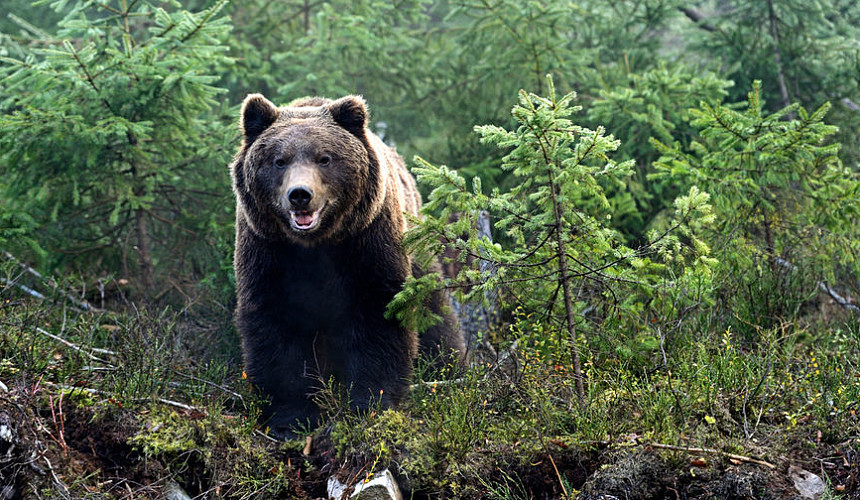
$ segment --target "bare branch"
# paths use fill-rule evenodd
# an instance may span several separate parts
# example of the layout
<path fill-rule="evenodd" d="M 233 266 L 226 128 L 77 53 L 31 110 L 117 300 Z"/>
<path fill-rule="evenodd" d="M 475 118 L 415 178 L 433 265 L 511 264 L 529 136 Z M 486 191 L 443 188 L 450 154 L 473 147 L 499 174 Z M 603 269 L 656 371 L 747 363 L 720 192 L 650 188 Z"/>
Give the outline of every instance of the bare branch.
<path fill-rule="evenodd" d="M 849 98 L 845 97 L 847 98 L 842 98 L 841 101 L 845 106 L 854 111 L 860 111 L 860 105 L 859 105 Z"/>
<path fill-rule="evenodd" d="M 684 15 L 697 24 L 699 28 L 703 29 L 710 32 L 715 32 L 716 28 L 712 25 L 708 23 L 704 22 L 705 17 L 702 13 L 695 9 L 690 7 L 679 6 L 678 8 Z"/>

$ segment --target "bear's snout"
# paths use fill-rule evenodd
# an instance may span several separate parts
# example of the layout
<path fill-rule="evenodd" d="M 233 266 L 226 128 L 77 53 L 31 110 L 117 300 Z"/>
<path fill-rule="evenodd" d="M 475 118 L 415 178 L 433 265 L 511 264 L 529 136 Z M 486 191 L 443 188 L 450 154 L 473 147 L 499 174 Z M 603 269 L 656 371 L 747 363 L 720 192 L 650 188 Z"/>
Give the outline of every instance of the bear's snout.
<path fill-rule="evenodd" d="M 289 213 L 290 226 L 295 232 L 307 234 L 314 231 L 319 227 L 322 220 L 321 216 L 330 201 L 326 187 L 321 181 L 318 169 L 304 165 L 296 165 L 288 171 L 282 183 L 277 203 L 281 208 Z"/>
<path fill-rule="evenodd" d="M 288 190 L 287 196 L 290 203 L 295 210 L 306 210 L 310 203 L 313 197 L 313 190 L 307 186 L 301 185 L 299 186 L 294 186 Z"/>

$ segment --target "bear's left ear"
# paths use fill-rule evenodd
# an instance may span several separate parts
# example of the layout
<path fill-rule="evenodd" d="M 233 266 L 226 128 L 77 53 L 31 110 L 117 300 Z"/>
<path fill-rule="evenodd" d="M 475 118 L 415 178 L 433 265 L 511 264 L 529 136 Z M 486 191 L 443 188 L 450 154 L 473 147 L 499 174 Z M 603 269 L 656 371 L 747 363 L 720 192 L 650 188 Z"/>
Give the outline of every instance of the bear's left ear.
<path fill-rule="evenodd" d="M 339 99 L 325 106 L 331 114 L 336 123 L 360 139 L 365 137 L 365 128 L 368 115 L 365 101 L 361 96 L 351 95 Z"/>

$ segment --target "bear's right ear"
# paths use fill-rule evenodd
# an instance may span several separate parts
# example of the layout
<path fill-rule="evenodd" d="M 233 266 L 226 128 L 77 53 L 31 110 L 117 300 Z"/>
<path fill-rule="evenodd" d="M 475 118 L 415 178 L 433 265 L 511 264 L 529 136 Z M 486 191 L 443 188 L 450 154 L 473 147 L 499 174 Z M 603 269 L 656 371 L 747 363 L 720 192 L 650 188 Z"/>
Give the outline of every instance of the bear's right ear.
<path fill-rule="evenodd" d="M 368 114 L 365 101 L 361 96 L 351 95 L 339 99 L 328 104 L 325 107 L 331 114 L 336 123 L 360 139 L 365 136 L 365 130 Z"/>
<path fill-rule="evenodd" d="M 275 122 L 279 114 L 278 108 L 261 94 L 249 94 L 245 99 L 242 106 L 240 125 L 246 140 L 247 145 L 251 143 L 264 131 Z"/>

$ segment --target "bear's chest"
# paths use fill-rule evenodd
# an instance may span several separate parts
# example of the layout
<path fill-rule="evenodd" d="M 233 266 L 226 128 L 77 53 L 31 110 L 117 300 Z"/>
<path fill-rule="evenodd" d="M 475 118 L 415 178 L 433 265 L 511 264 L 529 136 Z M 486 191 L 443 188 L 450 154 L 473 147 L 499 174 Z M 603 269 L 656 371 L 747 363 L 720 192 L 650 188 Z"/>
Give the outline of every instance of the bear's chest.
<path fill-rule="evenodd" d="M 278 264 L 274 269 L 272 278 L 279 305 L 284 313 L 288 313 L 293 321 L 307 323 L 312 326 L 325 324 L 332 321 L 336 321 L 353 310 L 356 302 L 356 279 L 355 274 L 344 261 L 344 257 L 329 249 L 318 249 L 292 248 L 278 256 Z"/>
<path fill-rule="evenodd" d="M 313 247 L 309 248 L 289 246 L 278 252 L 269 277 L 271 290 L 275 299 L 274 310 L 279 311 L 294 328 L 312 332 L 326 331 L 332 333 L 358 321 L 383 321 L 385 307 L 397 291 L 369 273 L 360 253 L 337 247 Z"/>

